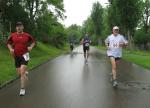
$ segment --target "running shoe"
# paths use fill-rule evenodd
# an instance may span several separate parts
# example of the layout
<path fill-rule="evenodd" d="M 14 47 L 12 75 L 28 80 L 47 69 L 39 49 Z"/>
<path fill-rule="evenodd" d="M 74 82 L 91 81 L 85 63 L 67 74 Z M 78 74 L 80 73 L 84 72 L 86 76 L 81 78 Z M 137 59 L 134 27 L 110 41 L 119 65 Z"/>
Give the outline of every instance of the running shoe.
<path fill-rule="evenodd" d="M 25 89 L 20 89 L 20 94 L 18 95 L 23 96 L 25 95 Z"/>
<path fill-rule="evenodd" d="M 113 87 L 117 87 L 118 85 L 118 84 L 117 80 L 114 80 L 113 83 Z"/>

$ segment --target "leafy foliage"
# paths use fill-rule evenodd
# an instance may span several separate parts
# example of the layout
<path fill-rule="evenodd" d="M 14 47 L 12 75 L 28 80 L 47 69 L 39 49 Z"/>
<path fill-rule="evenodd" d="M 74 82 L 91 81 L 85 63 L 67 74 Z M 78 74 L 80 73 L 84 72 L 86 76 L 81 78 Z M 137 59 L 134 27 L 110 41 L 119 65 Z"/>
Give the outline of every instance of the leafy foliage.
<path fill-rule="evenodd" d="M 58 38 L 58 35 L 63 35 L 65 34 L 64 28 L 62 24 L 58 23 L 58 19 L 64 19 L 64 13 L 63 15 L 64 9 L 63 0 L 2 0 L 4 1 L 0 1 L 0 26 L 1 24 L 0 30 L 6 32 L 14 32 L 15 30 L 15 25 L 17 21 L 22 21 L 25 27 L 25 31 L 29 32 L 31 34 L 36 37 L 37 40 L 39 40 L 53 44 L 54 41 L 53 40 L 56 35 L 57 41 L 59 40 L 60 44 L 61 44 L 66 40 L 64 39 Z M 65 36 L 61 36 L 63 37 Z M 55 34 L 52 34 L 53 33 Z"/>
<path fill-rule="evenodd" d="M 66 32 L 68 40 L 68 42 L 70 42 L 79 43 L 81 38 L 83 34 L 82 35 L 82 31 L 81 27 L 75 24 L 71 25 L 70 27 L 66 28 Z"/>

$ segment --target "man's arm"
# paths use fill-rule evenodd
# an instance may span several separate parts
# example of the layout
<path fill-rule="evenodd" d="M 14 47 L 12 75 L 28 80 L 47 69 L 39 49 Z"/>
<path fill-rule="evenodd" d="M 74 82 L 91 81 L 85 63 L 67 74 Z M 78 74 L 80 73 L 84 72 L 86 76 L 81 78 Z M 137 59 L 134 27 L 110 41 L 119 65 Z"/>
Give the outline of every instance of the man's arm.
<path fill-rule="evenodd" d="M 9 50 L 12 55 L 14 54 L 14 50 L 12 46 L 12 38 L 11 35 L 7 41 L 7 43 L 6 43 Z"/>
<path fill-rule="evenodd" d="M 13 49 L 11 44 L 8 43 L 7 46 L 8 47 L 11 54 L 13 55 L 14 53 L 14 49 Z"/>
<path fill-rule="evenodd" d="M 126 46 L 128 45 L 128 41 L 123 37 L 125 36 L 122 36 L 122 42 L 121 40 L 120 45 L 121 47 Z"/>
<path fill-rule="evenodd" d="M 109 47 L 109 42 L 107 37 L 105 41 L 105 45 L 108 49 Z"/>
<path fill-rule="evenodd" d="M 33 43 L 28 47 L 28 51 L 31 51 L 35 45 L 35 42 Z"/>
<path fill-rule="evenodd" d="M 91 39 L 90 41 L 90 45 L 92 43 Z"/>
<path fill-rule="evenodd" d="M 28 51 L 31 51 L 35 45 L 35 43 L 36 43 L 34 38 L 32 36 L 28 36 L 30 37 L 30 41 L 32 42 L 30 46 L 28 47 Z"/>
<path fill-rule="evenodd" d="M 82 39 L 80 43 L 81 44 L 83 44 L 84 39 Z"/>

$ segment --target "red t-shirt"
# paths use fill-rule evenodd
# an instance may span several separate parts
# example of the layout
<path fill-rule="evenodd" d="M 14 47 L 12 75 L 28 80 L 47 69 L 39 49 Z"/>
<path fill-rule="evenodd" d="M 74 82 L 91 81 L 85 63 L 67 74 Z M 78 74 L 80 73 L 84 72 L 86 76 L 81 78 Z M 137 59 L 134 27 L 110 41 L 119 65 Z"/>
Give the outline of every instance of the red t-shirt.
<path fill-rule="evenodd" d="M 14 56 L 21 56 L 26 53 L 28 52 L 27 46 L 28 48 L 29 43 L 35 43 L 35 39 L 34 38 L 30 36 L 30 34 L 24 32 L 20 34 L 16 32 L 14 33 L 12 33 L 7 42 L 7 44 L 12 44 L 14 49 Z"/>

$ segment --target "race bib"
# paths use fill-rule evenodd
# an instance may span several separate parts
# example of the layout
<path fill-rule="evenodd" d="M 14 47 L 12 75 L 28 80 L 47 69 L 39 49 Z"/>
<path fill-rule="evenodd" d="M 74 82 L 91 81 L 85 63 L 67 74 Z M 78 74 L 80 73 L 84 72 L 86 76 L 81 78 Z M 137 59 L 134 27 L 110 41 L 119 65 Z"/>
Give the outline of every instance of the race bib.
<path fill-rule="evenodd" d="M 25 61 L 29 61 L 30 59 L 29 53 L 25 53 L 23 56 L 25 60 Z"/>
<path fill-rule="evenodd" d="M 112 47 L 115 48 L 119 48 L 119 43 L 114 43 Z"/>
<path fill-rule="evenodd" d="M 119 48 L 119 42 L 114 40 L 112 40 L 110 44 L 110 47 L 113 48 Z"/>
<path fill-rule="evenodd" d="M 89 43 L 87 43 L 84 45 L 88 47 L 89 45 Z"/>

